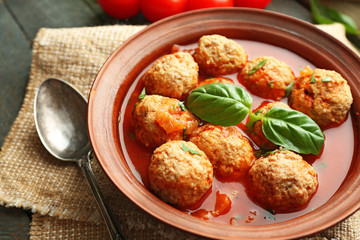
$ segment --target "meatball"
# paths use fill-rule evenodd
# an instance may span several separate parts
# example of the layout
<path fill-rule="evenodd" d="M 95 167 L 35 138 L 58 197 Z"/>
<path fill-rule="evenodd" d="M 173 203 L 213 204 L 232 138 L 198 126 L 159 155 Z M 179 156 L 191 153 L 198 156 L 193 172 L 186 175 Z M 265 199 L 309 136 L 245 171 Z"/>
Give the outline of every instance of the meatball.
<path fill-rule="evenodd" d="M 283 62 L 272 57 L 257 57 L 247 63 L 238 76 L 240 81 L 249 91 L 258 96 L 264 98 L 268 99 L 279 100 L 285 97 L 287 86 L 296 79 L 293 72 L 287 64 Z"/>
<path fill-rule="evenodd" d="M 156 94 L 169 97 L 180 99 L 185 99 L 188 93 L 194 88 L 195 88 L 198 82 L 198 65 L 190 54 L 185 52 L 178 52 L 166 55 L 157 60 L 143 76 L 144 85 L 148 94 Z"/>
<path fill-rule="evenodd" d="M 239 44 L 232 40 L 220 35 L 215 34 L 213 35 L 205 35 L 200 38 L 198 42 L 198 46 L 193 55 L 194 59 L 199 65 L 200 71 L 206 74 L 214 76 L 215 75 L 224 75 L 233 73 L 237 72 L 242 69 L 245 65 L 247 60 L 247 54 L 243 48 Z"/>
<path fill-rule="evenodd" d="M 226 127 L 210 124 L 206 124 L 194 130 L 190 138 L 190 141 L 197 145 L 209 158 L 214 168 L 215 174 L 221 177 L 224 177 L 228 179 L 237 179 L 247 173 L 253 160 L 255 157 L 251 146 L 248 139 L 241 134 L 235 127 Z"/>
<path fill-rule="evenodd" d="M 173 141 L 170 141 L 162 145 L 155 150 L 152 156 L 149 168 L 149 173 L 150 187 L 156 195 L 164 201 L 179 207 L 183 207 L 191 205 L 195 203 L 209 190 L 212 185 L 213 179 L 213 168 L 209 160 L 204 153 L 193 143 L 180 140 Z"/>
<path fill-rule="evenodd" d="M 198 127 L 199 121 L 190 111 L 186 109 L 179 100 L 157 95 L 147 95 L 138 102 L 134 108 L 132 115 L 132 121 L 135 131 L 136 138 L 146 147 L 155 148 L 170 140 L 181 140 L 191 133 L 194 129 Z"/>
<path fill-rule="evenodd" d="M 341 124 L 345 119 L 353 101 L 351 92 L 346 80 L 338 73 L 330 70 L 318 69 L 312 70 L 308 67 L 301 72 L 299 77 L 296 80 L 292 90 L 290 101 L 290 106 L 294 109 L 306 114 L 316 122 L 323 129 Z"/>
<path fill-rule="evenodd" d="M 287 150 L 277 150 L 266 157 L 262 157 L 255 161 L 249 172 L 250 182 L 250 191 L 252 195 L 263 207 L 272 209 L 276 211 L 286 211 L 286 212 L 299 210 L 300 208 L 308 203 L 317 190 L 318 184 L 317 174 L 313 167 L 309 164 L 299 155 Z"/>
<path fill-rule="evenodd" d="M 273 150 L 279 147 L 266 138 L 262 130 L 262 120 L 258 120 L 260 121 L 255 122 L 251 129 L 247 129 L 248 135 L 253 141 L 253 142 L 263 150 L 267 151 L 268 150 Z M 263 115 L 269 111 L 272 107 L 281 107 L 290 109 L 290 107 L 286 104 L 282 102 L 271 102 L 259 108 L 255 111 L 255 114 L 259 114 Z"/>

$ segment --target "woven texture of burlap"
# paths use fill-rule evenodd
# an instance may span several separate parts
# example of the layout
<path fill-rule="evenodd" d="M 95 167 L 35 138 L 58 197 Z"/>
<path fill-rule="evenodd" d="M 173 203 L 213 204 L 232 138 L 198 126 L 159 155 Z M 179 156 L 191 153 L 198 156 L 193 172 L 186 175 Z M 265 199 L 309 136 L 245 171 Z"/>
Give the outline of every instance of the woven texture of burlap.
<path fill-rule="evenodd" d="M 33 55 L 29 82 L 22 107 L 7 137 L 0 153 L 0 201 L 1 205 L 20 207 L 34 212 L 31 225 L 30 239 L 108 239 L 108 234 L 93 196 L 79 167 L 74 163 L 60 161 L 51 156 L 42 145 L 36 131 L 33 114 L 33 107 L 36 88 L 47 78 L 60 78 L 70 83 L 86 96 L 88 95 L 91 85 L 98 71 L 109 55 L 125 40 L 132 35 L 141 30 L 145 26 L 105 26 L 97 27 L 62 29 L 41 29 L 33 43 Z M 92 165 L 99 184 L 115 218 L 128 238 L 133 239 L 197 239 L 197 237 L 172 227 L 154 218 L 143 211 L 126 198 L 112 183 L 95 160 Z M 328 239 L 332 238 L 347 239 L 360 239 L 360 213 L 358 212 L 338 225 L 315 236 L 310 239 Z"/>

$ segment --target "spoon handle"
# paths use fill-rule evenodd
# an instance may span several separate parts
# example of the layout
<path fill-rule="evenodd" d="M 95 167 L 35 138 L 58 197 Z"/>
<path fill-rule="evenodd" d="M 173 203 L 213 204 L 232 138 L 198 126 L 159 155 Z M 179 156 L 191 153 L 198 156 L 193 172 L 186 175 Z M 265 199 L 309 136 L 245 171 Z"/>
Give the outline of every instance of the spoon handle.
<path fill-rule="evenodd" d="M 84 174 L 94 195 L 96 199 L 102 215 L 105 221 L 112 240 L 126 240 L 125 236 L 123 234 L 117 227 L 108 209 L 109 209 L 98 184 L 95 178 L 93 171 L 91 167 L 91 160 L 90 158 L 92 151 L 89 151 L 87 158 L 83 158 L 78 160 L 77 162 Z"/>

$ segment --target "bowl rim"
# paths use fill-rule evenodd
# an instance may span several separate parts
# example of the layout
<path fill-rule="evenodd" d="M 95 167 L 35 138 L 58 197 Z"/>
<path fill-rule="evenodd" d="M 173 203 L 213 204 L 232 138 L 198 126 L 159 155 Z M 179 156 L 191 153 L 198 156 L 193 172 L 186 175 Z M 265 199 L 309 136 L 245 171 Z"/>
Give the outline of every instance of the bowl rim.
<path fill-rule="evenodd" d="M 337 192 L 330 200 L 334 203 L 331 208 L 326 204 L 303 216 L 283 222 L 273 224 L 256 226 L 235 226 L 207 222 L 185 214 L 154 197 L 131 173 L 122 153 L 118 142 L 117 118 L 121 100 L 119 96 L 126 91 L 120 86 L 125 86 L 135 79 L 135 74 L 126 68 L 130 67 L 140 69 L 149 63 L 153 57 L 163 55 L 163 50 L 157 50 L 152 57 L 145 55 L 139 47 L 154 44 L 148 40 L 154 32 L 162 32 L 157 41 L 163 41 L 169 33 L 179 34 L 185 28 L 191 28 L 199 35 L 210 30 L 206 28 L 205 23 L 212 24 L 221 33 L 220 27 L 229 24 L 246 23 L 255 28 L 253 34 L 257 35 L 259 30 L 262 26 L 264 34 L 281 33 L 292 39 L 293 43 L 317 52 L 319 55 L 317 61 L 326 56 L 330 57 L 329 63 L 339 68 L 349 69 L 353 71 L 344 72 L 348 77 L 354 98 L 360 96 L 360 83 L 354 76 L 360 72 L 355 66 L 360 66 L 360 57 L 338 40 L 309 23 L 284 14 L 264 10 L 243 8 L 216 8 L 197 10 L 183 13 L 155 22 L 132 36 L 118 47 L 109 57 L 99 71 L 91 88 L 88 101 L 88 125 L 89 137 L 95 154 L 102 168 L 114 184 L 133 202 L 149 214 L 166 223 L 183 230 L 205 237 L 227 239 L 236 239 L 265 238 L 269 239 L 298 238 L 316 233 L 334 225 L 349 216 L 360 208 L 360 175 L 355 173 L 360 170 L 360 157 L 355 147 L 353 163 L 347 178 L 353 182 L 343 181 L 341 194 Z M 137 57 L 143 53 L 144 64 L 130 63 L 119 65 L 115 72 L 116 64 L 124 63 L 125 54 L 130 53 Z M 359 103 L 354 101 L 353 112 L 359 112 Z M 355 132 L 355 141 L 359 138 L 359 126 Z M 356 127 L 360 121 L 354 113 Z M 319 43 L 313 40 L 324 40 Z M 185 37 L 179 40 L 185 41 Z M 107 98 L 103 99 L 105 93 Z"/>

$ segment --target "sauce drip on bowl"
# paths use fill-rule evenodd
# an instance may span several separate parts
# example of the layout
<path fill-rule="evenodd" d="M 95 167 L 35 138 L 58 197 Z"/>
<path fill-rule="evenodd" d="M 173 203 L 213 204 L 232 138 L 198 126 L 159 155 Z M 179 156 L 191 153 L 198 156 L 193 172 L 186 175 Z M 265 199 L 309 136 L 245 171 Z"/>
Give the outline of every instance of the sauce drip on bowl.
<path fill-rule="evenodd" d="M 209 216 L 207 221 L 212 221 L 225 224 L 242 225 L 250 224 L 255 225 L 260 225 L 276 223 L 292 219 L 310 212 L 324 204 L 335 193 L 342 183 L 346 176 L 351 165 L 354 151 L 354 136 L 352 118 L 349 116 L 345 122 L 337 127 L 324 130 L 325 140 L 324 148 L 322 153 L 318 158 L 314 159 L 304 157 L 315 169 L 318 175 L 319 185 L 318 190 L 306 207 L 290 213 L 278 213 L 274 214 L 271 210 L 264 209 L 255 203 L 248 194 L 246 188 L 246 180 L 236 181 L 226 181 L 215 178 L 212 187 L 205 195 L 196 206 L 192 206 L 191 209 L 182 209 L 185 213 L 199 216 L 199 214 Z M 134 132 L 131 126 L 131 116 L 134 106 L 143 87 L 140 78 L 147 69 L 144 70 L 133 83 L 126 96 L 120 112 L 119 132 L 122 149 L 129 166 L 136 178 L 141 182 L 149 189 L 148 171 L 152 150 L 144 147 L 136 141 Z M 287 63 L 294 72 L 295 76 L 298 76 L 301 69 L 308 65 L 312 68 L 316 68 L 309 61 L 285 49 L 263 43 L 244 40 L 237 40 L 245 49 L 250 59 L 260 56 L 272 56 Z M 217 196 L 220 194 L 225 194 L 231 199 L 231 207 L 229 211 L 215 217 L 208 213 L 214 210 Z M 253 99 L 252 109 L 257 108 L 262 102 L 267 100 L 252 95 Z M 225 75 L 225 77 L 232 79 L 236 85 L 241 85 L 237 79 L 237 74 Z M 194 49 L 195 44 L 180 47 L 187 49 Z M 246 133 L 240 129 L 240 130 L 246 137 Z M 286 99 L 281 100 L 286 102 Z"/>

